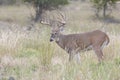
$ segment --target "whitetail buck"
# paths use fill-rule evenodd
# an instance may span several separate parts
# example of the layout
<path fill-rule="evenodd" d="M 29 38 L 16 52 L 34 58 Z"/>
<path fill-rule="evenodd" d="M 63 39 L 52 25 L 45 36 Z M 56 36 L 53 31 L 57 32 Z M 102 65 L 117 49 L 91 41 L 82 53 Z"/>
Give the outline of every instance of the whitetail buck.
<path fill-rule="evenodd" d="M 94 51 L 96 54 L 98 58 L 98 60 L 100 63 L 103 59 L 103 53 L 102 51 L 106 44 L 107 45 L 109 42 L 109 38 L 106 33 L 103 32 L 99 30 L 95 30 L 90 32 L 88 32 L 77 34 L 71 34 L 65 35 L 61 33 L 62 26 L 65 25 L 65 20 L 64 23 L 56 21 L 52 22 L 54 23 L 49 23 L 49 25 L 57 24 L 59 23 L 59 25 L 53 26 L 51 35 L 50 40 L 50 42 L 54 41 L 63 49 L 69 54 L 69 61 L 71 61 L 76 54 L 77 56 L 77 61 L 80 61 L 79 53 L 82 51 L 94 50 Z"/>
<path fill-rule="evenodd" d="M 77 34 L 72 34 L 64 35 L 60 33 L 60 29 L 56 29 L 56 30 L 53 29 L 51 34 L 50 41 L 50 42 L 54 41 L 63 49 L 68 52 L 69 56 L 69 61 L 71 61 L 73 59 L 74 55 L 77 55 L 78 59 L 77 57 L 78 61 L 80 59 L 79 54 L 79 52 L 83 51 L 94 50 L 94 51 L 96 54 L 98 58 L 98 61 L 101 62 L 103 58 L 103 53 L 102 51 L 105 45 L 107 45 L 109 42 L 109 38 L 106 33 L 103 32 L 99 30 L 97 30 L 89 32 Z"/>

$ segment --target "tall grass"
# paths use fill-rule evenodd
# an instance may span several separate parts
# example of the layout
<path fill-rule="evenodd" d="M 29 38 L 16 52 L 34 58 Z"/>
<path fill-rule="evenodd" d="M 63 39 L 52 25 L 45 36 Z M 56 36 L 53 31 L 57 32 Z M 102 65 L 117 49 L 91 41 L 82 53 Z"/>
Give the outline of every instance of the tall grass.
<path fill-rule="evenodd" d="M 39 24 L 40 28 L 39 30 L 32 30 L 27 32 L 19 30 L 19 28 L 18 27 L 16 31 L 8 31 L 10 30 L 5 31 L 1 31 L 0 36 L 0 80 L 7 80 L 10 78 L 8 77 L 13 77 L 17 80 L 120 80 L 120 56 L 119 51 L 120 47 L 119 34 L 120 27 L 119 29 L 120 24 L 116 23 L 109 23 L 105 28 L 106 33 L 109 35 L 110 39 L 110 44 L 103 50 L 105 59 L 103 63 L 102 64 L 98 64 L 97 57 L 93 51 L 85 52 L 83 52 L 79 55 L 81 55 L 81 64 L 77 64 L 73 62 L 68 62 L 68 54 L 62 49 L 54 42 L 50 43 L 49 41 L 50 35 L 50 28 L 47 27 Z M 66 13 L 68 17 L 68 21 L 65 30 L 65 34 L 73 33 L 77 33 L 89 31 L 93 30 L 98 29 L 103 25 L 103 22 L 101 22 L 96 19 L 92 18 L 93 14 L 89 4 L 87 3 L 83 3 L 82 2 L 80 6 L 79 3 L 74 2 L 74 3 L 69 5 L 66 9 Z M 17 7 L 11 6 L 13 7 L 6 7 L 0 8 L 1 13 L 7 12 L 2 16 L 0 16 L 0 20 L 6 21 L 6 19 L 10 17 L 15 18 L 15 17 L 12 16 L 16 16 L 16 18 L 11 20 L 16 20 L 17 23 L 27 22 L 26 20 L 28 16 L 29 12 L 26 11 L 29 10 L 28 9 L 21 6 Z M 116 11 L 112 14 L 116 14 L 118 11 L 114 10 Z M 115 17 L 120 18 L 117 14 Z M 23 9 L 25 12 L 22 13 Z M 16 10 L 12 12 L 11 10 Z M 21 18 L 19 17 L 22 16 Z M 27 12 L 27 16 L 26 15 Z"/>

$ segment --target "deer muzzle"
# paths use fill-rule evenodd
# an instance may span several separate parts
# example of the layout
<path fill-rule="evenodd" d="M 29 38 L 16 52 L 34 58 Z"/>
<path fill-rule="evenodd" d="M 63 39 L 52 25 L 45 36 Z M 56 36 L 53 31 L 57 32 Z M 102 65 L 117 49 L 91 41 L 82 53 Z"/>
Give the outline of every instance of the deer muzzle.
<path fill-rule="evenodd" d="M 55 36 L 56 35 L 52 34 L 51 33 L 50 42 L 54 41 Z"/>
<path fill-rule="evenodd" d="M 50 39 L 50 42 L 54 41 L 51 37 Z"/>

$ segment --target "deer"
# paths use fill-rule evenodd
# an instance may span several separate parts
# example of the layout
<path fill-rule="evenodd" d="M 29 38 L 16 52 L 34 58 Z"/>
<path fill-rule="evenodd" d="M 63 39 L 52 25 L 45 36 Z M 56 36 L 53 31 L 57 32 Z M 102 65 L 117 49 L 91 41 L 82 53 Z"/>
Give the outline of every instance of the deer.
<path fill-rule="evenodd" d="M 108 45 L 109 41 L 109 38 L 107 34 L 106 33 L 99 30 L 95 30 L 90 32 L 81 33 L 77 34 L 70 34 L 66 35 L 62 34 L 60 29 L 53 29 L 51 34 L 50 41 L 51 42 L 55 41 L 57 44 L 69 54 L 69 61 L 70 61 L 75 57 L 73 56 L 77 55 L 77 60 L 80 61 L 80 57 L 79 54 L 81 51 L 85 51 L 94 50 L 94 51 L 96 54 L 98 58 L 98 61 L 101 63 L 103 59 L 103 51 L 102 51 L 105 46 Z"/>
<path fill-rule="evenodd" d="M 108 45 L 108 44 L 110 41 L 108 35 L 104 32 L 100 30 L 96 30 L 82 33 L 72 34 L 66 34 L 68 35 L 62 34 L 63 27 L 64 29 L 65 22 L 66 21 L 63 21 L 64 23 L 60 22 L 62 23 L 59 23 L 60 24 L 62 25 L 58 25 L 55 27 L 54 25 L 51 31 L 50 42 L 54 42 L 52 41 L 57 42 L 55 43 L 59 46 L 69 54 L 69 61 L 72 61 L 74 57 L 76 57 L 78 64 L 80 61 L 80 52 L 85 51 L 93 50 L 97 56 L 99 64 L 100 63 L 102 62 L 104 58 L 103 53 L 103 48 Z M 57 24 L 58 22 L 59 21 L 54 21 L 54 23 L 52 23 L 53 24 Z M 50 24 L 48 25 L 51 25 L 51 22 Z"/>

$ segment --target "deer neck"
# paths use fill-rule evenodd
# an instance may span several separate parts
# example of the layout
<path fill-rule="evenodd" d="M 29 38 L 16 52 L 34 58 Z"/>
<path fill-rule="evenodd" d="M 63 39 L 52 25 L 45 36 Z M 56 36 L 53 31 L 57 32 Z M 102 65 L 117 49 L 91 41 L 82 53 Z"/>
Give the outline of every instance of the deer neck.
<path fill-rule="evenodd" d="M 60 34 L 58 37 L 58 38 L 55 42 L 62 48 L 64 49 L 65 48 L 63 43 L 64 41 L 63 42 L 64 35 Z"/>
<path fill-rule="evenodd" d="M 60 39 L 63 35 L 60 33 L 57 38 L 56 41 L 56 43 L 60 44 L 58 43 L 60 43 Z"/>

